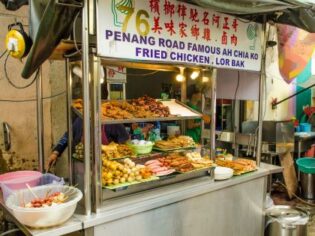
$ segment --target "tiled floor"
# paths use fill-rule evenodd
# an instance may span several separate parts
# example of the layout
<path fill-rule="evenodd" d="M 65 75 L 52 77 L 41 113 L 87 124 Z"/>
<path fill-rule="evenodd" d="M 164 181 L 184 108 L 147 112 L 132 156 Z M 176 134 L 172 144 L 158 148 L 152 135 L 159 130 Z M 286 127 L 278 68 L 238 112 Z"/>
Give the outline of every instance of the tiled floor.
<path fill-rule="evenodd" d="M 271 198 L 273 199 L 275 205 L 284 205 L 297 206 L 308 211 L 310 214 L 310 220 L 308 224 L 307 235 L 308 236 L 315 236 L 315 207 L 309 206 L 301 202 L 295 198 L 291 200 L 289 199 L 288 198 L 287 194 L 283 192 L 280 192 L 276 191 L 278 192 L 274 192 L 271 194 Z"/>

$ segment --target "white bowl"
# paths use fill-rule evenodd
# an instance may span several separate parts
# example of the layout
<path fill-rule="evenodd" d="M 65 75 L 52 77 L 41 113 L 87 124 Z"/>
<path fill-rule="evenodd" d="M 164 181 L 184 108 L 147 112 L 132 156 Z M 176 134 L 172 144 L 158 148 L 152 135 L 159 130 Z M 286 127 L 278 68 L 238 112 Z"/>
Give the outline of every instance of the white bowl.
<path fill-rule="evenodd" d="M 68 220 L 73 214 L 76 208 L 78 202 L 82 197 L 82 192 L 78 189 L 73 187 L 57 185 L 51 185 L 45 186 L 32 187 L 32 191 L 39 197 L 45 197 L 48 190 L 50 193 L 59 192 L 68 192 L 73 191 L 73 195 L 71 195 L 70 200 L 66 202 L 59 205 L 43 208 L 25 208 L 20 206 L 22 200 L 26 203 L 34 199 L 34 197 L 31 192 L 27 189 L 17 191 L 9 196 L 6 202 L 6 204 L 16 218 L 23 224 L 32 227 L 36 228 L 49 227 L 61 224 Z"/>
<path fill-rule="evenodd" d="M 214 176 L 215 180 L 223 180 L 228 179 L 232 177 L 234 172 L 233 169 L 225 167 L 216 167 L 214 171 Z"/>

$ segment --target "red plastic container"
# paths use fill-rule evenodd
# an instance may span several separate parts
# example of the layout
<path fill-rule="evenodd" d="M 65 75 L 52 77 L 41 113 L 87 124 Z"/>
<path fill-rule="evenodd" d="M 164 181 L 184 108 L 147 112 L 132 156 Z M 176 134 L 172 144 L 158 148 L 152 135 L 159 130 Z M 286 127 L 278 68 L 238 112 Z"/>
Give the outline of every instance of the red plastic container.
<path fill-rule="evenodd" d="M 9 188 L 13 190 L 16 190 L 26 188 L 26 184 L 29 184 L 29 186 L 33 187 L 38 185 L 40 180 L 42 176 L 42 172 L 32 171 L 18 171 L 14 172 L 10 172 L 5 174 L 0 175 L 0 182 L 1 186 L 4 185 Z"/>

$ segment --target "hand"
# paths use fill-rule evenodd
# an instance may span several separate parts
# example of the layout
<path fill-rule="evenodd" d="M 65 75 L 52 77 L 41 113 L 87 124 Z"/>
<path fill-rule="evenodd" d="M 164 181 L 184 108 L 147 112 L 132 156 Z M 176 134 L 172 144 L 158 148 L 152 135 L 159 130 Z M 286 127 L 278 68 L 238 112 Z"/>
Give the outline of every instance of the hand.
<path fill-rule="evenodd" d="M 59 153 L 56 151 L 54 151 L 54 153 L 53 151 L 49 157 L 48 162 L 46 169 L 47 173 L 49 169 L 56 163 Z"/>

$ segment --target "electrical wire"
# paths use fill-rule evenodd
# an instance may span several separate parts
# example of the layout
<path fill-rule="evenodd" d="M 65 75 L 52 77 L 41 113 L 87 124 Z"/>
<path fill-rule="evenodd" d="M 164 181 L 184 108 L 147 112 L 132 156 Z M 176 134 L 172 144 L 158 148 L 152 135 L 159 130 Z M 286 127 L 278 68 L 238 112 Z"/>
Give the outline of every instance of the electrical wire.
<path fill-rule="evenodd" d="M 0 56 L 0 60 L 7 52 L 7 50 L 5 50 Z"/>
<path fill-rule="evenodd" d="M 37 71 L 34 78 L 33 79 L 30 83 L 24 86 L 19 86 L 14 84 L 11 80 L 8 75 L 7 68 L 7 62 L 10 55 L 11 54 L 8 54 L 5 60 L 4 65 L 5 78 L 6 78 L 10 85 L 17 89 L 25 89 L 29 87 L 35 82 L 37 78 L 39 73 L 39 68 Z"/>
<path fill-rule="evenodd" d="M 34 98 L 32 99 L 26 99 L 20 100 L 4 99 L 0 99 L 0 102 L 9 102 L 16 103 L 31 102 L 37 101 L 38 100 Z M 55 98 L 64 94 L 66 94 L 66 91 L 64 91 L 59 93 L 46 97 L 41 98 L 44 100 L 51 99 Z"/>
<path fill-rule="evenodd" d="M 18 228 L 14 228 L 16 229 L 12 229 L 0 234 L 0 236 L 4 236 L 7 235 L 20 231 L 20 229 Z"/>
<path fill-rule="evenodd" d="M 289 192 L 289 191 L 286 185 L 278 181 L 275 183 L 279 184 L 287 190 L 288 194 L 291 194 L 301 202 L 305 204 L 310 206 L 315 207 L 315 204 L 310 203 L 304 200 L 299 197 L 294 193 L 293 192 Z"/>
<path fill-rule="evenodd" d="M 74 44 L 78 54 L 79 52 L 81 55 L 81 49 L 79 49 L 77 44 L 76 37 L 76 31 L 75 33 L 76 27 L 76 22 L 78 17 L 80 13 L 80 10 L 75 17 L 73 25 L 73 34 Z"/>

